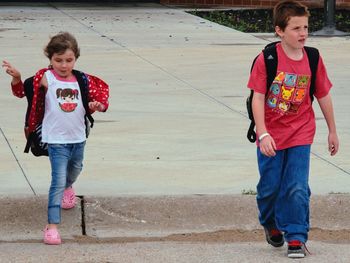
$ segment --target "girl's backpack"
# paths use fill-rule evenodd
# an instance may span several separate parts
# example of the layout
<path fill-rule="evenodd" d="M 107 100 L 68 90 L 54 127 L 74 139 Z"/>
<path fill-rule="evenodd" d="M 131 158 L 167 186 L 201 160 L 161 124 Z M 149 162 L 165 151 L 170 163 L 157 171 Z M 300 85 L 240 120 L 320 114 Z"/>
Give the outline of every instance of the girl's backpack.
<path fill-rule="evenodd" d="M 42 122 L 36 126 L 36 129 L 27 136 L 27 141 L 24 152 L 28 153 L 30 148 L 33 155 L 38 157 L 39 156 L 48 156 L 48 144 L 42 142 Z M 74 74 L 78 82 L 82 99 L 83 105 L 86 111 L 85 118 L 86 133 L 86 137 L 88 137 L 90 128 L 94 127 L 93 126 L 94 120 L 89 112 L 88 103 L 88 80 L 85 74 L 81 71 L 73 70 L 73 74 Z M 34 75 L 24 81 L 24 88 L 26 97 L 28 102 L 25 120 L 25 127 L 28 127 L 28 121 L 30 113 L 32 107 L 33 93 L 33 81 Z"/>

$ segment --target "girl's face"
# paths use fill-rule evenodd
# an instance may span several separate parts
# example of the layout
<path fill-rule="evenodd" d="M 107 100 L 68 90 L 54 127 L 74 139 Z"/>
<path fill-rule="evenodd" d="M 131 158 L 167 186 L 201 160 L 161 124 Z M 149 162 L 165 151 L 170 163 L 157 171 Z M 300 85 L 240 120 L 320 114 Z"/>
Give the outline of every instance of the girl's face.
<path fill-rule="evenodd" d="M 296 17 L 291 17 L 284 31 L 282 30 L 277 26 L 276 28 L 276 32 L 280 37 L 282 41 L 283 42 L 292 49 L 300 49 L 304 47 L 306 40 L 308 36 L 308 17 L 304 16 L 294 16 Z"/>
<path fill-rule="evenodd" d="M 72 76 L 72 71 L 74 67 L 76 60 L 74 52 L 70 49 L 67 49 L 64 53 L 60 54 L 54 53 L 51 59 L 50 60 L 51 66 L 52 64 L 53 69 L 60 77 L 64 78 L 68 78 Z"/>

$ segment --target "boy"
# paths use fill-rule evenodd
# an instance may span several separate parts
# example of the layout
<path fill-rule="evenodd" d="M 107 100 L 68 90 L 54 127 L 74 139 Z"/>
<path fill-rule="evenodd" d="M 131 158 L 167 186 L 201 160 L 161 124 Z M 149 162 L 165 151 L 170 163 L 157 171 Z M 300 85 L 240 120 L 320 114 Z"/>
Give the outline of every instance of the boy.
<path fill-rule="evenodd" d="M 274 8 L 274 23 L 276 35 L 282 40 L 276 46 L 278 63 L 276 77 L 266 94 L 267 77 L 263 53 L 260 54 L 254 66 L 247 86 L 254 91 L 252 105 L 257 135 L 257 156 L 260 178 L 257 188 L 257 203 L 259 211 L 259 221 L 265 230 L 267 242 L 276 247 L 283 246 L 285 239 L 288 244 L 288 258 L 300 258 L 305 256 L 305 244 L 308 238 L 309 224 L 309 207 L 310 191 L 308 183 L 310 154 L 310 149 L 315 133 L 315 117 L 309 92 L 311 77 L 311 72 L 304 47 L 308 34 L 308 20 L 309 14 L 307 7 L 296 1 L 281 1 Z M 321 57 L 320 56 L 316 73 L 315 88 L 314 95 L 317 99 L 329 129 L 328 146 L 331 156 L 337 153 L 339 144 L 334 117 L 332 102 L 329 92 L 332 86 Z"/>

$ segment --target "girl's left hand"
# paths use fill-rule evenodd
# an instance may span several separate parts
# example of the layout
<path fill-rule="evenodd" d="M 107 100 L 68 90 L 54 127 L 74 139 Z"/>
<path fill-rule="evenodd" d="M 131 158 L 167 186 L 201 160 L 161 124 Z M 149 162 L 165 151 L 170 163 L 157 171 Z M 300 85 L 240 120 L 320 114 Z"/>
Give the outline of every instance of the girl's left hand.
<path fill-rule="evenodd" d="M 105 106 L 101 103 L 97 101 L 92 101 L 94 102 L 89 102 L 89 109 L 93 111 L 97 111 L 101 112 L 105 110 Z"/>

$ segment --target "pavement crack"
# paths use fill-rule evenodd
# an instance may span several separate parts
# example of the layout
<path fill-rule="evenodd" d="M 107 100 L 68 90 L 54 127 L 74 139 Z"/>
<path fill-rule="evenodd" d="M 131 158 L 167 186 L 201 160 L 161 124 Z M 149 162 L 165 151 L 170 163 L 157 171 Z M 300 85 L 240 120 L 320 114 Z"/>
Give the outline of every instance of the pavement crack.
<path fill-rule="evenodd" d="M 234 108 L 225 103 L 206 92 L 198 88 L 189 82 L 180 77 L 176 75 L 172 72 L 161 66 L 155 63 L 143 56 L 139 54 L 121 42 L 114 39 L 110 37 L 96 29 L 82 22 L 78 19 L 72 15 L 56 6 L 50 3 L 49 5 L 53 8 L 75 21 L 84 27 L 94 32 L 101 37 L 103 37 L 132 54 L 136 57 L 148 64 L 158 69 L 172 78 L 182 83 L 189 88 L 213 102 L 223 107 L 232 112 L 240 115 L 247 119 L 248 119 L 247 114 L 241 112 L 241 111 Z"/>
<path fill-rule="evenodd" d="M 87 236 L 86 232 L 86 228 L 85 211 L 85 199 L 83 195 L 79 195 L 81 196 L 76 196 L 80 199 L 81 211 L 81 224 L 82 234 L 83 236 Z"/>
<path fill-rule="evenodd" d="M 100 201 L 96 200 L 94 202 L 90 202 L 86 205 L 89 206 L 95 210 L 100 212 L 110 217 L 117 218 L 123 221 L 123 222 L 134 223 L 143 223 L 141 224 L 147 223 L 147 221 L 136 217 L 131 214 L 128 214 L 120 212 L 116 212 L 112 210 L 104 208 Z"/>
<path fill-rule="evenodd" d="M 4 138 L 12 154 L 24 177 L 32 191 L 35 196 L 37 196 L 37 195 L 26 174 L 15 153 L 9 141 L 6 136 L 1 127 L 0 126 L 0 131 Z"/>
<path fill-rule="evenodd" d="M 348 175 L 350 175 L 350 172 L 342 168 L 338 165 L 337 165 L 331 161 L 330 161 L 318 154 L 313 152 L 310 153 L 312 154 L 321 160 L 336 168 L 341 171 Z"/>

